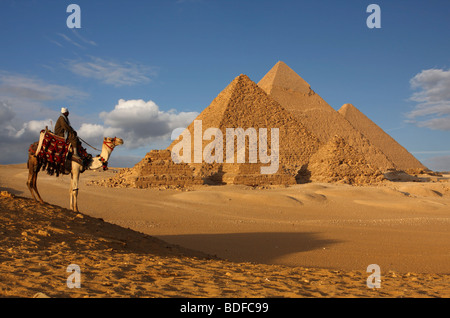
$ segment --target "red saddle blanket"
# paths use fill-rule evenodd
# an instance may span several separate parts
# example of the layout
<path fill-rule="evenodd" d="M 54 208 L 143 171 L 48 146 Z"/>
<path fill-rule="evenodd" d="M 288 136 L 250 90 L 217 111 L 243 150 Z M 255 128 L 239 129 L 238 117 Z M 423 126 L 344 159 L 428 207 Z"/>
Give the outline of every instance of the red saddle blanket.
<path fill-rule="evenodd" d="M 66 161 L 71 156 L 70 143 L 66 142 L 64 137 L 57 136 L 49 131 L 43 130 L 44 134 L 42 145 L 40 151 L 36 155 L 39 164 L 42 170 L 46 170 L 48 174 L 53 175 L 55 172 L 57 176 L 61 173 L 63 174 L 70 169 L 66 169 Z M 84 148 L 79 145 L 77 150 L 78 154 L 82 160 L 89 156 Z M 29 152 L 31 154 L 36 154 L 39 142 L 30 145 Z"/>

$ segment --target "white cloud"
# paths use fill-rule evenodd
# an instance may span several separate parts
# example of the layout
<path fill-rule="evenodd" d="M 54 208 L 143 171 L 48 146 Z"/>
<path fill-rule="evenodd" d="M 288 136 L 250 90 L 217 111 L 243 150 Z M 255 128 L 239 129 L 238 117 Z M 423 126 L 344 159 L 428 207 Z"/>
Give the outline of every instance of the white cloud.
<path fill-rule="evenodd" d="M 450 131 L 450 116 L 445 116 L 447 117 L 443 117 L 426 120 L 416 123 L 419 127 L 427 127 L 436 130 Z"/>
<path fill-rule="evenodd" d="M 81 49 L 86 49 L 82 44 L 78 43 L 78 42 L 67 35 L 62 33 L 55 33 L 58 37 L 58 39 L 56 40 L 46 36 L 45 37 L 48 41 L 60 47 L 66 47 L 60 42 L 62 38 L 65 42 L 77 47 Z M 79 33 L 84 31 L 79 31 L 75 28 L 72 29 L 69 30 L 71 30 L 73 35 L 80 41 L 85 44 L 87 44 L 90 46 L 98 46 L 96 42 L 89 39 L 88 39 Z"/>
<path fill-rule="evenodd" d="M 423 102 L 439 102 L 443 100 L 450 100 L 450 70 L 446 71 L 439 69 L 431 69 L 427 70 L 424 70 L 420 73 L 414 76 L 410 81 L 411 85 L 413 89 L 422 89 L 422 91 L 418 92 L 413 95 L 411 99 L 416 101 Z"/>
<path fill-rule="evenodd" d="M 13 134 L 13 137 L 17 139 L 21 139 L 30 140 L 39 136 L 40 131 L 44 129 L 46 126 L 50 128 L 50 123 L 51 119 L 48 119 L 44 120 L 32 120 L 22 124 L 22 127 Z"/>
<path fill-rule="evenodd" d="M 73 33 L 79 39 L 83 42 L 90 45 L 94 46 L 98 46 L 96 42 L 88 39 L 84 37 L 79 33 L 80 31 L 75 28 L 71 29 Z"/>
<path fill-rule="evenodd" d="M 426 127 L 437 130 L 450 130 L 450 70 L 434 69 L 427 69 L 429 70 L 424 70 L 413 77 L 410 81 L 411 88 L 417 90 L 410 98 L 410 100 L 418 103 L 414 109 L 407 114 L 409 121 L 421 127 Z"/>
<path fill-rule="evenodd" d="M 40 79 L 0 71 L 0 163 L 5 164 L 26 162 L 28 146 L 38 140 L 39 132 L 47 126 L 52 127 L 59 115 L 59 109 L 52 109 L 46 106 L 48 103 L 61 100 L 65 103 L 71 99 L 86 98 L 86 94 L 72 88 L 47 82 Z M 79 136 L 95 147 L 101 147 L 101 141 L 104 136 L 112 137 L 116 136 L 124 139 L 125 145 L 119 149 L 117 155 L 123 151 L 122 157 L 131 155 L 135 160 L 142 151 L 146 152 L 151 149 L 160 149 L 169 145 L 172 131 L 179 127 L 187 127 L 199 113 L 193 112 L 179 112 L 175 110 L 163 111 L 154 101 L 134 100 L 127 100 L 121 99 L 111 111 L 106 111 L 99 114 L 100 123 L 89 123 L 83 118 L 72 117 L 71 121 Z"/>
<path fill-rule="evenodd" d="M 14 117 L 14 113 L 9 105 L 4 101 L 0 101 L 0 128 L 3 127 L 5 127 L 5 125 L 8 125 L 9 121 L 11 121 Z"/>
<path fill-rule="evenodd" d="M 67 68 L 73 73 L 83 77 L 96 79 L 106 84 L 112 85 L 116 87 L 125 86 L 129 86 L 146 83 L 150 82 L 151 78 L 156 75 L 154 68 L 132 62 L 121 62 L 113 61 L 91 56 L 88 61 L 79 60 L 67 60 Z"/>
<path fill-rule="evenodd" d="M 22 122 L 16 118 L 16 115 L 10 106 L 6 102 L 2 101 L 0 105 L 0 163 L 16 163 L 25 162 L 27 158 L 27 151 L 30 144 L 38 140 L 39 132 L 50 124 L 50 120 L 33 120 L 25 122 Z"/>
<path fill-rule="evenodd" d="M 59 115 L 59 109 L 52 109 L 47 106 L 49 102 L 74 100 L 86 98 L 87 94 L 72 88 L 61 85 L 49 83 L 38 78 L 34 78 L 19 74 L 15 74 L 8 72 L 0 71 L 0 163 L 17 163 L 26 161 L 28 147 L 32 143 L 38 140 L 39 132 L 47 126 L 51 128 L 51 122 L 50 117 L 56 119 Z"/>
<path fill-rule="evenodd" d="M 100 118 L 104 120 L 104 125 L 92 124 L 83 124 L 79 131 L 79 135 L 89 138 L 99 138 L 105 136 L 111 137 L 116 136 L 124 139 L 124 144 L 127 148 L 132 149 L 143 147 L 150 149 L 156 144 L 160 145 L 166 142 L 170 141 L 170 137 L 173 130 L 179 127 L 187 127 L 198 114 L 197 112 L 176 112 L 175 110 L 165 111 L 160 110 L 158 105 L 152 101 L 136 100 L 125 100 L 121 99 L 112 111 L 99 113 Z"/>
<path fill-rule="evenodd" d="M 85 93 L 69 87 L 61 85 L 48 83 L 42 80 L 18 74 L 8 73 L 10 72 L 0 71 L 0 96 L 4 98 L 7 97 L 11 97 L 27 99 L 37 101 L 62 100 L 72 98 L 85 98 L 88 96 Z"/>
<path fill-rule="evenodd" d="M 72 39 L 66 35 L 61 33 L 57 33 L 57 35 L 58 35 L 64 39 L 66 41 L 71 44 L 80 48 L 84 48 L 83 49 L 85 48 L 80 44 Z"/>
<path fill-rule="evenodd" d="M 81 126 L 77 133 L 77 134 L 83 138 L 89 138 L 87 139 L 96 138 L 100 138 L 104 136 L 104 133 L 105 129 L 102 125 L 94 124 L 87 124 L 85 123 L 81 125 Z"/>

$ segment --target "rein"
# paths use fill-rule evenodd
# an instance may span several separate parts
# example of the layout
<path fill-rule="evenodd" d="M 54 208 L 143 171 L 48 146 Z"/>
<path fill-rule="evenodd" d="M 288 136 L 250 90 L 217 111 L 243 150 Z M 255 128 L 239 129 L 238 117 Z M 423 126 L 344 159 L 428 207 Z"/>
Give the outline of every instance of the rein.
<path fill-rule="evenodd" d="M 92 146 L 84 140 L 82 138 L 78 137 L 81 141 L 93 149 L 98 151 L 102 151 L 101 150 L 96 148 Z"/>
<path fill-rule="evenodd" d="M 103 142 L 103 146 L 104 145 L 112 151 L 114 148 L 115 147 L 114 144 L 116 140 L 116 137 L 114 137 L 112 141 L 108 141 L 104 140 Z M 99 155 L 100 159 L 101 163 L 102 161 L 103 170 L 108 170 L 108 161 L 104 160 L 106 159 L 104 158 Z M 92 146 L 82 139 L 83 138 L 78 137 L 79 139 L 87 145 L 95 150 L 100 151 L 102 151 Z M 113 144 L 113 146 L 108 145 L 110 144 Z"/>
<path fill-rule="evenodd" d="M 103 144 L 106 146 L 111 150 L 115 149 L 114 148 L 114 147 L 109 146 L 108 144 L 114 144 L 114 143 L 116 139 L 116 137 L 112 140 L 114 141 L 103 141 Z M 84 140 L 82 138 L 78 137 L 81 141 L 93 149 L 99 151 L 103 151 L 101 150 L 96 148 L 91 145 Z"/>

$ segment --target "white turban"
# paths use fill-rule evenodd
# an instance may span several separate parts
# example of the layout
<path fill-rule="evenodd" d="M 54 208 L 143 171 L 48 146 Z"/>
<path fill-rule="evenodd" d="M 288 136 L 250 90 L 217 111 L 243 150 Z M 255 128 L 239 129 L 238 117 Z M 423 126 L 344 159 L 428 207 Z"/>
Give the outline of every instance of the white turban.
<path fill-rule="evenodd" d="M 61 108 L 61 113 L 63 114 L 69 111 L 68 110 L 68 109 L 64 107 Z"/>

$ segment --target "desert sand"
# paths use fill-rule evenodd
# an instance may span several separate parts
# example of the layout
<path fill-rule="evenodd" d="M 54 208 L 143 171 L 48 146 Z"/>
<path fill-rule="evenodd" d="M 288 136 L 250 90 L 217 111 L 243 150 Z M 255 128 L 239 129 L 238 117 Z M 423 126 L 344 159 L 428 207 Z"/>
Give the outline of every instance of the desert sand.
<path fill-rule="evenodd" d="M 50 297 L 351 297 L 450 297 L 450 176 L 420 176 L 415 179 L 428 182 L 384 182 L 376 185 L 354 186 L 344 184 L 312 183 L 284 186 L 251 187 L 242 185 L 194 186 L 184 189 L 143 189 L 99 186 L 97 181 L 116 175 L 118 169 L 103 171 L 87 171 L 81 175 L 79 197 L 80 214 L 69 210 L 69 176 L 54 177 L 41 172 L 38 179 L 38 188 L 46 204 L 34 203 L 26 186 L 27 165 L 0 165 L 0 260 L 0 297 L 30 297 L 46 295 Z M 75 263 L 81 268 L 81 288 L 68 289 L 66 267 Z M 370 264 L 378 264 L 381 270 L 381 288 L 368 288 L 366 281 L 370 274 L 365 271 Z"/>

